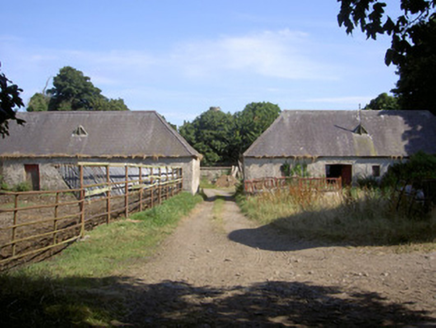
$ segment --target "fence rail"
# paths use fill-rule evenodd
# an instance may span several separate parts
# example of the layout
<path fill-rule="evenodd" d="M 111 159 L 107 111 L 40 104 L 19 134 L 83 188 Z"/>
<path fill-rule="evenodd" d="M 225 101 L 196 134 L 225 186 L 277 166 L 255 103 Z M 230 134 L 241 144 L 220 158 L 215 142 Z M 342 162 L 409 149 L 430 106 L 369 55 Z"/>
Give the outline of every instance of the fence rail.
<path fill-rule="evenodd" d="M 267 178 L 248 180 L 244 180 L 244 190 L 246 193 L 253 194 L 268 191 L 272 191 L 278 189 L 283 189 L 291 187 L 297 187 L 303 190 L 311 190 L 320 192 L 335 191 L 339 191 L 342 187 L 342 182 L 341 178 L 312 178 L 290 177 L 270 177 L 272 178 Z"/>
<path fill-rule="evenodd" d="M 76 172 L 75 179 L 71 173 L 68 185 L 78 185 L 78 188 L 48 191 L 10 192 L 0 192 L 0 270 L 9 267 L 14 264 L 24 262 L 40 256 L 48 251 L 53 251 L 84 236 L 85 231 L 97 225 L 110 222 L 121 215 L 128 216 L 132 213 L 150 208 L 179 193 L 182 189 L 182 169 L 178 167 L 157 167 L 137 165 L 114 165 L 94 163 L 87 163 L 79 165 L 61 168 Z"/>

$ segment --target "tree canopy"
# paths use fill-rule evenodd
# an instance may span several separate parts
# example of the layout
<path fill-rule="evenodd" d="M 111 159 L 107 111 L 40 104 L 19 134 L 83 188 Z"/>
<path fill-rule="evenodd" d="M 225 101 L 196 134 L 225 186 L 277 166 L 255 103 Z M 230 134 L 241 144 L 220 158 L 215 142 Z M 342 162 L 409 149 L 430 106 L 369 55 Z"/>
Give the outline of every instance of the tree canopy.
<path fill-rule="evenodd" d="M 396 88 L 392 90 L 398 98 L 399 104 L 402 109 L 427 109 L 436 114 L 436 98 L 434 95 L 436 88 L 436 17 L 429 21 L 418 24 L 415 28 L 416 33 L 411 36 L 415 46 L 408 51 L 401 62 L 398 66 L 398 71 L 399 79 L 396 84 Z"/>
<path fill-rule="evenodd" d="M 179 132 L 187 141 L 191 145 L 199 152 L 203 155 L 203 163 L 207 166 L 228 161 L 228 146 L 230 142 L 231 135 L 233 124 L 232 114 L 223 112 L 212 107 L 211 109 L 203 113 L 192 121 L 192 123 L 186 122 L 181 126 Z"/>
<path fill-rule="evenodd" d="M 196 118 L 191 122 L 186 122 L 179 128 L 179 132 L 187 141 L 191 145 L 199 152 L 203 155 L 203 164 L 207 166 L 222 164 L 236 163 L 242 154 L 271 124 L 276 119 L 280 113 L 280 108 L 276 105 L 267 102 L 249 103 L 242 112 L 237 112 L 233 115 L 222 112 L 219 108 L 213 107 Z"/>
<path fill-rule="evenodd" d="M 341 4 L 338 20 L 339 25 L 345 27 L 348 34 L 352 33 L 358 26 L 368 38 L 376 39 L 378 35 L 386 34 L 391 36 L 391 45 L 385 55 L 385 61 L 387 65 L 393 64 L 397 66 L 399 79 L 393 92 L 398 98 L 400 109 L 427 109 L 436 114 L 436 99 L 433 94 L 436 87 L 436 0 L 398 0 L 402 13 L 397 17 L 391 17 L 386 12 L 387 6 L 386 2 L 375 0 L 338 0 Z"/>
<path fill-rule="evenodd" d="M 32 97 L 27 108 L 28 111 L 43 111 L 47 110 L 51 111 L 90 110 L 104 111 L 125 110 L 129 110 L 125 104 L 123 99 L 109 99 L 102 95 L 100 89 L 94 86 L 89 77 L 84 75 L 81 71 L 69 66 L 64 66 L 53 79 L 53 88 L 47 90 L 47 92 L 37 93 Z"/>
<path fill-rule="evenodd" d="M 0 134 L 3 138 L 7 135 L 9 135 L 9 127 L 8 122 L 11 120 L 15 120 L 18 124 L 23 125 L 25 121 L 16 117 L 16 112 L 19 108 L 25 106 L 20 96 L 20 92 L 24 91 L 7 78 L 5 74 L 0 72 Z"/>
<path fill-rule="evenodd" d="M 381 94 L 376 97 L 376 98 L 371 100 L 370 103 L 365 106 L 364 109 L 379 110 L 395 110 L 400 109 L 399 105 L 398 104 L 398 100 L 396 97 L 388 95 L 387 93 L 381 93 Z"/>
<path fill-rule="evenodd" d="M 252 102 L 246 106 L 242 112 L 238 112 L 234 114 L 236 127 L 235 135 L 237 144 L 235 153 L 241 154 L 247 150 L 251 145 L 273 122 L 279 115 L 281 111 L 278 105 L 267 102 Z"/>
<path fill-rule="evenodd" d="M 30 99 L 30 100 L 27 107 L 27 111 L 30 112 L 44 111 L 48 111 L 48 107 L 50 99 L 45 93 L 35 93 Z"/>

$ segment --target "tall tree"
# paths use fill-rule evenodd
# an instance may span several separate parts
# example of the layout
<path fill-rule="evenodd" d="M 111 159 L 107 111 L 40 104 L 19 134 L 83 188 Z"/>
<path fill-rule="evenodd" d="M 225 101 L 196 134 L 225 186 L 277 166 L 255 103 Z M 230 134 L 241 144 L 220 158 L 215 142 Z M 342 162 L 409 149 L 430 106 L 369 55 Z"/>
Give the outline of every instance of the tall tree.
<path fill-rule="evenodd" d="M 68 66 L 61 68 L 58 75 L 53 78 L 53 88 L 47 91 L 51 96 L 49 107 L 49 111 L 66 110 L 92 110 L 92 103 L 101 97 L 101 90 L 95 87 L 90 80 L 90 78 L 86 76 L 80 71 Z"/>
<path fill-rule="evenodd" d="M 109 99 L 101 94 L 101 90 L 93 85 L 90 78 L 86 76 L 81 71 L 69 66 L 60 69 L 59 73 L 53 79 L 53 88 L 46 90 L 47 84 L 42 93 L 35 93 L 28 104 L 27 111 L 70 111 L 83 110 L 108 111 L 129 110 L 125 104 L 123 99 Z"/>
<path fill-rule="evenodd" d="M 385 13 L 386 2 L 375 0 L 338 0 L 341 4 L 338 20 L 340 26 L 345 26 L 347 33 L 351 33 L 358 25 L 368 38 L 376 39 L 378 35 L 387 34 L 391 36 L 391 47 L 386 51 L 385 60 L 386 65 L 395 64 L 398 68 L 399 80 L 396 87 L 393 91 L 398 96 L 401 109 L 428 109 L 436 114 L 436 98 L 432 95 L 436 87 L 436 81 L 435 40 L 436 0 L 398 0 L 403 14 L 393 18 Z"/>
<path fill-rule="evenodd" d="M 27 111 L 30 112 L 44 111 L 48 111 L 49 101 L 50 103 L 50 97 L 42 93 L 37 92 L 30 99 L 29 103 L 27 107 Z"/>
<path fill-rule="evenodd" d="M 186 122 L 180 127 L 179 132 L 187 141 L 191 145 L 199 152 L 203 155 L 203 164 L 207 166 L 214 165 L 218 163 L 229 162 L 228 154 L 228 146 L 230 141 L 233 122 L 232 114 L 223 112 L 213 107 L 196 118 L 195 118 L 192 123 Z"/>
<path fill-rule="evenodd" d="M 253 102 L 246 105 L 243 111 L 235 113 L 235 130 L 232 151 L 233 158 L 237 160 L 251 145 L 273 122 L 279 115 L 281 111 L 280 107 L 278 105 L 267 102 Z"/>
<path fill-rule="evenodd" d="M 400 109 L 397 98 L 389 95 L 386 93 L 382 93 L 370 101 L 370 103 L 365 106 L 364 109 L 377 110 L 395 110 Z"/>
<path fill-rule="evenodd" d="M 423 22 L 414 27 L 414 32 L 411 37 L 415 46 L 407 52 L 403 59 L 398 66 L 398 71 L 399 79 L 395 87 L 392 91 L 398 97 L 401 108 L 406 109 L 427 109 L 436 114 L 436 98 L 434 94 L 436 89 L 436 17 L 427 22 Z"/>
<path fill-rule="evenodd" d="M 186 122 L 180 127 L 179 132 L 187 141 L 192 146 L 204 156 L 203 161 L 203 165 L 215 165 L 219 163 L 237 163 L 243 153 L 271 124 L 278 116 L 280 112 L 280 108 L 276 105 L 267 102 L 249 103 L 242 112 L 237 112 L 233 115 L 224 113 L 215 107 L 213 107 L 199 116 L 192 122 Z"/>
<path fill-rule="evenodd" d="M 9 135 L 9 124 L 8 124 L 10 120 L 15 120 L 18 124 L 23 125 L 25 121 L 16 117 L 16 112 L 19 108 L 25 106 L 20 96 L 20 92 L 24 91 L 7 78 L 5 74 L 0 72 L 0 134 L 3 138 L 7 135 Z"/>

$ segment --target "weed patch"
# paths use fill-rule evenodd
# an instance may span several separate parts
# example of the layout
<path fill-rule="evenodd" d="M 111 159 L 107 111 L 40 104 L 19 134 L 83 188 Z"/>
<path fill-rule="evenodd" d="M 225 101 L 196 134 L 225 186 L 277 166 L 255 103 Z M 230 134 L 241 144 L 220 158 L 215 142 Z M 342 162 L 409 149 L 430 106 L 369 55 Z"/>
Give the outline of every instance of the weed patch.
<path fill-rule="evenodd" d="M 396 209 L 394 204 L 391 200 L 391 194 L 383 192 L 379 189 L 359 189 L 355 188 L 346 190 L 342 193 L 318 193 L 289 189 L 252 196 L 238 195 L 237 200 L 243 212 L 249 217 L 263 224 L 272 224 L 299 238 L 322 240 L 330 242 L 343 243 L 354 245 L 398 245 L 414 243 L 431 243 L 435 241 L 436 235 L 436 212 L 425 216 L 415 216 L 411 217 L 406 209 Z"/>

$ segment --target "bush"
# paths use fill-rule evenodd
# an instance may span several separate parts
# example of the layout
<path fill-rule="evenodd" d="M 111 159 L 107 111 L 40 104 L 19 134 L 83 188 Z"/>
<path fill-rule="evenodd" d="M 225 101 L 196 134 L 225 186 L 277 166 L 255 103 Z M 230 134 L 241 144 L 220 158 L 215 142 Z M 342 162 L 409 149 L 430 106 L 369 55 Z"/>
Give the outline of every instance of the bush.
<path fill-rule="evenodd" d="M 379 182 L 375 177 L 369 176 L 370 177 L 359 178 L 357 181 L 359 187 L 361 188 L 374 189 L 379 187 Z"/>
<path fill-rule="evenodd" d="M 30 183 L 26 181 L 24 181 L 14 186 L 13 190 L 19 192 L 23 192 L 32 190 L 32 187 Z"/>
<path fill-rule="evenodd" d="M 383 178 L 381 183 L 382 187 L 395 187 L 398 182 L 402 180 L 409 181 L 427 179 L 436 179 L 436 156 L 430 155 L 423 152 L 418 152 L 410 157 L 410 160 L 404 163 L 398 163 L 393 165 L 389 167 L 388 171 Z"/>
<path fill-rule="evenodd" d="M 6 191 L 10 190 L 10 189 L 9 185 L 5 182 L 3 177 L 4 176 L 0 175 L 0 190 L 4 190 Z"/>

